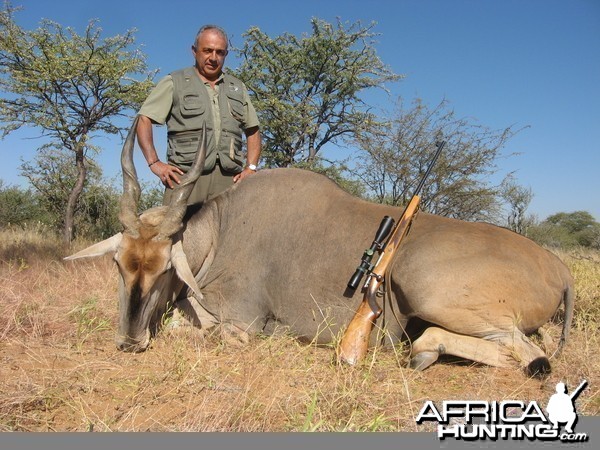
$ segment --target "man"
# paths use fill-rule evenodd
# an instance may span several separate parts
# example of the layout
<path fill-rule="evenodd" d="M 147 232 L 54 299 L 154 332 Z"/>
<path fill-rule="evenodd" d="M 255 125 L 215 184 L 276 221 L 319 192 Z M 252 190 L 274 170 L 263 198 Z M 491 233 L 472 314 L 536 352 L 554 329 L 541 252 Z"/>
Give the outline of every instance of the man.
<path fill-rule="evenodd" d="M 188 201 L 188 205 L 199 204 L 217 195 L 235 183 L 256 172 L 261 150 L 261 140 L 257 115 L 248 95 L 245 85 L 238 79 L 222 71 L 228 51 L 228 40 L 225 31 L 214 25 L 205 25 L 198 31 L 192 50 L 195 60 L 195 66 L 173 72 L 160 80 L 140 109 L 137 130 L 138 143 L 152 172 L 159 177 L 165 187 L 164 204 L 168 204 L 174 186 L 179 183 L 180 177 L 191 167 L 201 138 L 203 123 L 207 128 L 207 155 L 203 173 L 196 183 Z M 161 161 L 154 145 L 152 129 L 153 124 L 166 124 L 168 133 L 167 163 Z M 246 163 L 242 156 L 242 134 L 246 136 L 247 152 Z"/>

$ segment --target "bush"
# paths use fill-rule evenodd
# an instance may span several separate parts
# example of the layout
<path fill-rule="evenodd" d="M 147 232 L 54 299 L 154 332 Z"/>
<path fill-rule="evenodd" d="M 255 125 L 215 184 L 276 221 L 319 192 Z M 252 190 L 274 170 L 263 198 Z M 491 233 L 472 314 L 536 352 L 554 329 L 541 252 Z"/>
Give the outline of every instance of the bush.
<path fill-rule="evenodd" d="M 30 222 L 47 222 L 47 213 L 40 204 L 36 195 L 30 190 L 24 190 L 18 187 L 10 186 L 5 186 L 3 181 L 0 179 L 0 226 L 5 227 L 12 225 L 21 225 Z"/>
<path fill-rule="evenodd" d="M 563 212 L 552 215 L 538 225 L 528 227 L 527 236 L 539 244 L 551 247 L 569 249 L 580 247 L 595 249 L 600 249 L 600 225 L 591 214 L 585 211 L 578 211 L 571 213 L 565 213 Z"/>
<path fill-rule="evenodd" d="M 4 182 L 0 179 L 0 227 L 7 228 L 15 226 L 22 227 L 42 225 L 56 232 L 60 231 L 63 225 L 63 218 L 61 214 L 66 200 L 59 195 L 55 197 L 43 197 L 42 193 L 31 190 L 13 186 L 5 186 Z M 110 182 L 97 177 L 86 185 L 80 199 L 75 215 L 75 237 L 90 240 L 104 239 L 123 230 L 118 218 L 120 190 Z M 139 205 L 140 212 L 162 204 L 163 190 L 149 183 L 142 183 L 142 193 Z"/>

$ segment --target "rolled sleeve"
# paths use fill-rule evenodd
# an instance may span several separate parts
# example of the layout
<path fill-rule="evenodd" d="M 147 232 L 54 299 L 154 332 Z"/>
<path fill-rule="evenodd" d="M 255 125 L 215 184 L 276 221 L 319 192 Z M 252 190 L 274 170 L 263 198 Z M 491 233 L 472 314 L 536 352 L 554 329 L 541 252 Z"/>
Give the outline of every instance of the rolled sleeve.
<path fill-rule="evenodd" d="M 148 96 L 137 114 L 143 115 L 149 118 L 156 124 L 164 125 L 171 110 L 173 99 L 173 81 L 171 75 L 168 75 L 161 79 Z"/>
<path fill-rule="evenodd" d="M 255 109 L 248 94 L 246 86 L 244 85 L 243 95 L 243 99 L 246 104 L 246 118 L 243 129 L 245 130 L 259 126 L 259 120 Z"/>

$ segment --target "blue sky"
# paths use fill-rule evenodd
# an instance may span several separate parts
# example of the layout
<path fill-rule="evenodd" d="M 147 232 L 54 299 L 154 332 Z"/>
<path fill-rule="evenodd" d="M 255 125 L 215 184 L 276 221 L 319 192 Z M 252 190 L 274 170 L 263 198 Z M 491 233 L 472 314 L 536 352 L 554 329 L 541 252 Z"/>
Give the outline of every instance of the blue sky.
<path fill-rule="evenodd" d="M 396 73 L 407 76 L 401 81 L 389 86 L 391 97 L 375 92 L 368 99 L 384 110 L 392 110 L 395 101 L 400 95 L 407 103 L 417 97 L 433 108 L 445 97 L 459 116 L 472 118 L 480 124 L 495 129 L 511 126 L 528 127 L 508 142 L 505 153 L 519 152 L 518 156 L 503 159 L 500 164 L 501 174 L 515 171 L 518 183 L 533 189 L 534 197 L 528 211 L 542 219 L 553 213 L 587 210 L 600 220 L 600 19 L 600 0 L 406 0 L 386 1 L 268 0 L 213 2 L 144 0 L 64 1 L 12 0 L 13 5 L 25 8 L 15 16 L 18 24 L 27 29 L 38 27 L 41 18 L 47 18 L 82 32 L 90 19 L 97 18 L 106 38 L 136 27 L 136 39 L 148 57 L 149 68 L 160 68 L 159 77 L 171 71 L 191 64 L 190 46 L 198 28 L 205 23 L 218 23 L 227 30 L 235 47 L 243 44 L 242 33 L 254 25 L 270 35 L 310 32 L 310 19 L 315 16 L 334 23 L 337 17 L 344 21 L 376 22 L 378 56 Z M 23 129 L 0 141 L 0 153 L 3 157 L 0 177 L 6 184 L 25 185 L 27 181 L 18 174 L 21 159 L 30 160 L 40 143 L 34 130 Z M 117 139 L 100 139 L 95 142 L 104 149 L 98 159 L 108 178 L 117 177 L 121 142 Z M 138 158 L 140 177 L 150 177 Z M 236 68 L 238 61 L 230 55 L 226 64 Z M 164 154 L 164 142 L 158 132 L 157 145 Z"/>

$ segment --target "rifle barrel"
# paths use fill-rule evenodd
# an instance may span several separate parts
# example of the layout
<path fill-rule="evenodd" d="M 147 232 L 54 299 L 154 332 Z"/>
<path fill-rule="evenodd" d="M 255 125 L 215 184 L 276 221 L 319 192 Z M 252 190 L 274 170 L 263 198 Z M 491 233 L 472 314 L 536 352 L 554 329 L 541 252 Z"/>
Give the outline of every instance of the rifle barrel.
<path fill-rule="evenodd" d="M 418 195 L 420 192 L 428 176 L 436 162 L 442 150 L 446 143 L 446 141 L 442 141 L 437 143 L 436 142 L 437 150 L 434 156 L 429 164 L 425 173 L 415 191 L 412 195 Z"/>

